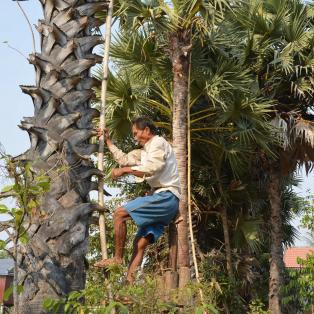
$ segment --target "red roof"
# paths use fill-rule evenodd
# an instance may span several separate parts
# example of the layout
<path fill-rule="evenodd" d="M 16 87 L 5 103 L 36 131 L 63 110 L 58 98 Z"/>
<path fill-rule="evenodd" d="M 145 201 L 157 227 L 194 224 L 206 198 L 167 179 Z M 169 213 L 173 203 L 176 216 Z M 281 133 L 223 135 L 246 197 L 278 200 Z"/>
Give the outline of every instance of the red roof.
<path fill-rule="evenodd" d="M 299 257 L 303 259 L 305 259 L 309 254 L 314 253 L 314 247 L 293 247 L 285 250 L 284 255 L 284 263 L 287 268 L 299 268 L 302 266 L 301 265 L 297 263 L 297 257 Z"/>

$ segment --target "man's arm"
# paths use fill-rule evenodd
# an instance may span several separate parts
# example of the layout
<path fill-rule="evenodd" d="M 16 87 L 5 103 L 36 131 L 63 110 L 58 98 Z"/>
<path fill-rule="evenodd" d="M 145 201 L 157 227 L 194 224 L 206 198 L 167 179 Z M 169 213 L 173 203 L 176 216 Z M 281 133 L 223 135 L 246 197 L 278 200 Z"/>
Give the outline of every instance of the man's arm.
<path fill-rule="evenodd" d="M 145 173 L 140 171 L 134 170 L 130 167 L 123 167 L 121 168 L 116 168 L 112 170 L 112 177 L 114 180 L 124 175 L 129 174 L 142 178 L 145 176 Z"/>
<path fill-rule="evenodd" d="M 121 166 L 134 166 L 139 164 L 141 159 L 141 150 L 139 149 L 134 150 L 128 153 L 125 153 L 114 145 L 112 143 L 108 145 L 108 147 L 115 161 Z"/>
<path fill-rule="evenodd" d="M 114 145 L 110 137 L 108 129 L 106 129 L 103 131 L 100 129 L 98 129 L 98 136 L 101 136 L 103 133 L 105 137 L 106 144 L 108 148 L 112 154 L 115 161 L 121 166 L 132 166 L 137 165 L 140 163 L 141 157 L 141 150 L 137 149 L 132 151 L 128 153 L 125 153 Z"/>
<path fill-rule="evenodd" d="M 121 176 L 128 174 L 131 174 L 141 178 L 145 176 L 149 177 L 153 175 L 164 167 L 166 159 L 166 153 L 165 148 L 162 141 L 157 141 L 147 154 L 147 158 L 145 159 L 144 163 L 136 166 L 113 169 L 112 174 L 112 179 L 116 179 Z"/>

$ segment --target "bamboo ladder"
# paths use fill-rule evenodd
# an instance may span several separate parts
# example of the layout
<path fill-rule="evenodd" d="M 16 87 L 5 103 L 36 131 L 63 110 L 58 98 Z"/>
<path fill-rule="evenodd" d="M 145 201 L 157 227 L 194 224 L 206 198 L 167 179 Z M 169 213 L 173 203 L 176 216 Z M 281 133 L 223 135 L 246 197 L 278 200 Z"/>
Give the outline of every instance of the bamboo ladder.
<path fill-rule="evenodd" d="M 103 62 L 103 76 L 101 90 L 101 98 L 100 121 L 99 128 L 104 130 L 106 126 L 105 121 L 106 100 L 107 92 L 108 81 L 109 67 L 109 53 L 111 37 L 111 29 L 113 10 L 113 0 L 110 0 L 108 7 L 108 10 L 106 18 L 105 39 L 104 51 Z M 101 247 L 102 259 L 108 259 L 106 236 L 106 232 L 105 219 L 104 213 L 99 213 L 99 219 L 100 241 Z M 103 166 L 104 150 L 104 135 L 103 133 L 99 140 L 98 163 L 98 169 L 103 172 L 104 170 Z M 103 209 L 104 205 L 104 192 L 103 188 L 104 182 L 103 177 L 99 177 L 98 192 L 98 203 Z"/>

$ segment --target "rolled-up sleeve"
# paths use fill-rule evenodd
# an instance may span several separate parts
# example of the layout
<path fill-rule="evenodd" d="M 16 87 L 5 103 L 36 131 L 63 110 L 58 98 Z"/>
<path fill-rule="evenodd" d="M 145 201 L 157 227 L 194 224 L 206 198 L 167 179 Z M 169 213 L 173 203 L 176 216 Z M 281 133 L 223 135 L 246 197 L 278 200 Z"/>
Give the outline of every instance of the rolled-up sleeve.
<path fill-rule="evenodd" d="M 162 142 L 157 142 L 154 146 L 150 147 L 150 148 L 145 159 L 140 165 L 130 167 L 134 170 L 136 170 L 145 173 L 145 176 L 152 176 L 157 172 L 161 170 L 165 165 L 166 159 L 166 155 L 165 148 Z"/>
<path fill-rule="evenodd" d="M 110 145 L 109 149 L 112 154 L 115 161 L 121 166 L 132 166 L 139 165 L 141 161 L 141 150 L 139 149 L 134 150 L 128 153 L 125 153 L 119 149 L 114 145 Z"/>

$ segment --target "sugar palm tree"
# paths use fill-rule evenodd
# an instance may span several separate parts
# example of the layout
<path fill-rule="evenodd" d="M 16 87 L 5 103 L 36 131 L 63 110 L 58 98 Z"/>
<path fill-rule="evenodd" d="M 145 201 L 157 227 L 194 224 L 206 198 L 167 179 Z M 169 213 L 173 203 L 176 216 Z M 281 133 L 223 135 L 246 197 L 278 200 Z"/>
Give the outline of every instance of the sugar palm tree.
<path fill-rule="evenodd" d="M 43 313 L 43 301 L 46 297 L 59 298 L 72 291 L 84 288 L 85 280 L 87 241 L 89 221 L 92 211 L 99 208 L 90 202 L 89 192 L 97 188 L 97 183 L 90 180 L 93 175 L 101 175 L 89 159 L 90 155 L 97 151 L 97 145 L 88 142 L 95 133 L 92 128 L 92 120 L 99 115 L 98 111 L 91 108 L 90 102 L 93 97 L 93 89 L 99 82 L 90 76 L 90 68 L 101 61 L 101 57 L 92 53 L 93 48 L 102 42 L 102 36 L 95 35 L 94 31 L 102 22 L 94 16 L 96 12 L 105 10 L 107 5 L 106 1 L 60 1 L 56 2 L 41 0 L 45 19 L 39 21 L 37 28 L 41 38 L 41 52 L 29 55 L 29 61 L 36 69 L 36 86 L 21 86 L 23 92 L 32 97 L 35 110 L 33 117 L 24 118 L 20 127 L 29 133 L 32 148 L 14 159 L 21 161 L 32 161 L 32 171 L 38 173 L 45 172 L 50 178 L 51 184 L 49 192 L 42 197 L 40 207 L 33 209 L 31 216 L 27 217 L 29 242 L 25 245 L 21 245 L 19 261 L 19 282 L 25 287 L 21 296 L 19 313 Z"/>
<path fill-rule="evenodd" d="M 261 1 L 248 0 L 234 10 L 234 18 L 230 18 L 231 25 L 230 29 L 242 45 L 237 46 L 238 52 L 244 47 L 239 56 L 239 60 L 246 64 L 256 76 L 261 94 L 265 97 L 274 100 L 275 116 L 272 117 L 274 125 L 279 128 L 279 136 L 282 140 L 282 149 L 277 152 L 278 158 L 271 160 L 266 168 L 269 176 L 269 182 L 268 186 L 271 211 L 271 253 L 269 291 L 269 308 L 271 313 L 281 313 L 280 289 L 282 282 L 281 274 L 283 265 L 282 258 L 281 178 L 282 174 L 288 174 L 294 171 L 297 165 L 305 164 L 308 171 L 311 167 L 313 159 L 313 117 L 310 111 L 312 107 L 312 100 L 314 91 L 313 76 L 313 64 L 314 60 L 313 49 L 314 42 L 313 29 L 313 6 L 298 0 L 280 1 L 271 0 Z"/>

